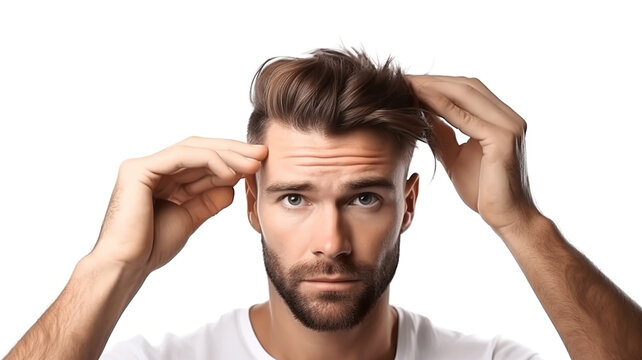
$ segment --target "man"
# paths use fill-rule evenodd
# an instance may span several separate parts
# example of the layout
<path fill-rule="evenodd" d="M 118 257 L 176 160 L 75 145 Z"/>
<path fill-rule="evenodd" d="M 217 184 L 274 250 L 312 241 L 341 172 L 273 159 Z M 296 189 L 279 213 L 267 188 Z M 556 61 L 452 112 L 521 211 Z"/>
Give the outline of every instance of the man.
<path fill-rule="evenodd" d="M 430 144 L 464 202 L 481 216 L 503 240 L 522 269 L 573 358 L 583 359 L 600 358 L 634 359 L 642 356 L 642 312 L 639 306 L 616 287 L 562 237 L 552 221 L 540 214 L 531 198 L 524 156 L 525 121 L 476 79 L 438 76 L 405 76 L 388 61 L 378 68 L 361 52 L 319 50 L 304 59 L 281 59 L 263 66 L 255 78 L 252 113 L 248 127 L 248 144 L 231 140 L 190 137 L 153 155 L 123 161 L 95 248 L 79 262 L 61 295 L 11 351 L 7 359 L 36 358 L 86 359 L 99 357 L 118 318 L 149 274 L 172 259 L 201 224 L 233 202 L 233 187 L 241 178 L 245 179 L 249 223 L 260 234 L 269 281 L 269 301 L 235 311 L 185 337 L 170 337 L 156 349 L 139 338 L 118 345 L 106 358 L 352 359 L 534 359 L 537 355 L 517 344 L 499 338 L 488 341 L 431 326 L 429 319 L 389 304 L 389 284 L 396 270 L 401 235 L 413 221 L 419 181 L 418 174 L 407 175 L 416 139 Z M 460 146 L 449 123 L 471 138 Z"/>

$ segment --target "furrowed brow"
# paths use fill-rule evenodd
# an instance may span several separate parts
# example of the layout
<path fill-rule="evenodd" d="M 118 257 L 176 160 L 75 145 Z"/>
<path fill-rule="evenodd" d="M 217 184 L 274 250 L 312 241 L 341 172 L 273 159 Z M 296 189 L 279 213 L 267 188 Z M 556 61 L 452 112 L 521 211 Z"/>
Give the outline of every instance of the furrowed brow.
<path fill-rule="evenodd" d="M 359 190 L 365 188 L 377 187 L 387 189 L 394 189 L 394 184 L 389 179 L 381 177 L 374 177 L 370 178 L 364 178 L 351 181 L 341 186 L 346 190 Z M 268 194 L 291 192 L 295 192 L 312 191 L 316 189 L 314 185 L 308 182 L 281 182 L 269 185 L 264 191 Z"/>
<path fill-rule="evenodd" d="M 363 188 L 376 187 L 388 189 L 394 189 L 394 185 L 389 179 L 381 177 L 373 177 L 371 178 L 364 178 L 355 180 L 348 183 L 343 186 L 345 188 L 351 190 L 358 190 Z"/>
<path fill-rule="evenodd" d="M 301 183 L 275 183 L 268 186 L 265 190 L 267 194 L 279 193 L 288 192 L 296 192 L 313 190 L 315 188 L 311 183 L 305 182 Z"/>

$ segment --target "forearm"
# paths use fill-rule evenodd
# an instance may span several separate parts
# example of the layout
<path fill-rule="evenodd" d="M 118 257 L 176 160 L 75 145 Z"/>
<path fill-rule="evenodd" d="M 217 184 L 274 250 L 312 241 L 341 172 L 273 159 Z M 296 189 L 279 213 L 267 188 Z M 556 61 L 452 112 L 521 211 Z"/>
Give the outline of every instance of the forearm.
<path fill-rule="evenodd" d="M 78 263 L 67 285 L 57 299 L 27 332 L 6 357 L 6 359 L 35 359 L 46 358 L 69 359 L 98 359 L 118 319 L 144 281 L 144 276 L 96 261 L 89 255 Z"/>
<path fill-rule="evenodd" d="M 642 309 L 596 268 L 588 259 L 565 240 L 553 222 L 543 216 L 539 216 L 520 228 L 498 233 L 502 238 L 517 261 L 542 305 L 559 333 L 571 357 L 575 359 L 632 359 L 642 357 Z"/>

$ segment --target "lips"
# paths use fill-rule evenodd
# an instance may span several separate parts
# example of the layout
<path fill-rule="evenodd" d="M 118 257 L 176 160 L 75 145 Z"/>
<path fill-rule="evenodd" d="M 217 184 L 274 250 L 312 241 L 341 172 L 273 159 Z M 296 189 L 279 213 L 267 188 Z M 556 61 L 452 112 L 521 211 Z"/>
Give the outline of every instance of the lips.
<path fill-rule="evenodd" d="M 334 283 L 347 282 L 351 282 L 358 281 L 358 279 L 345 277 L 320 277 L 316 278 L 306 279 L 303 281 L 314 282 Z"/>
<path fill-rule="evenodd" d="M 312 278 L 302 281 L 302 286 L 310 288 L 316 291 L 326 291 L 343 292 L 350 291 L 354 290 L 360 280 L 354 278 L 346 277 L 318 277 L 316 278 Z"/>

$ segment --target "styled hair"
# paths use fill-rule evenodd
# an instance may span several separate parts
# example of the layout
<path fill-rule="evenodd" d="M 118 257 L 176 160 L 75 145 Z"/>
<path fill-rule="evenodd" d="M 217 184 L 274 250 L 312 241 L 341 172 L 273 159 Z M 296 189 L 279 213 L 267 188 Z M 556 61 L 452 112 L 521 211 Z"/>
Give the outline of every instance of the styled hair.
<path fill-rule="evenodd" d="M 253 77 L 250 100 L 254 108 L 250 116 L 247 131 L 247 142 L 252 143 L 262 143 L 269 121 L 275 121 L 301 131 L 315 131 L 328 135 L 339 134 L 359 129 L 372 129 L 394 140 L 404 159 L 410 162 L 417 140 L 427 143 L 432 149 L 434 141 L 430 121 L 430 110 L 421 107 L 399 67 L 393 64 L 393 58 L 389 56 L 383 65 L 377 65 L 361 50 L 343 48 L 338 50 L 322 48 L 312 51 L 308 57 L 273 57 L 264 62 Z"/>

